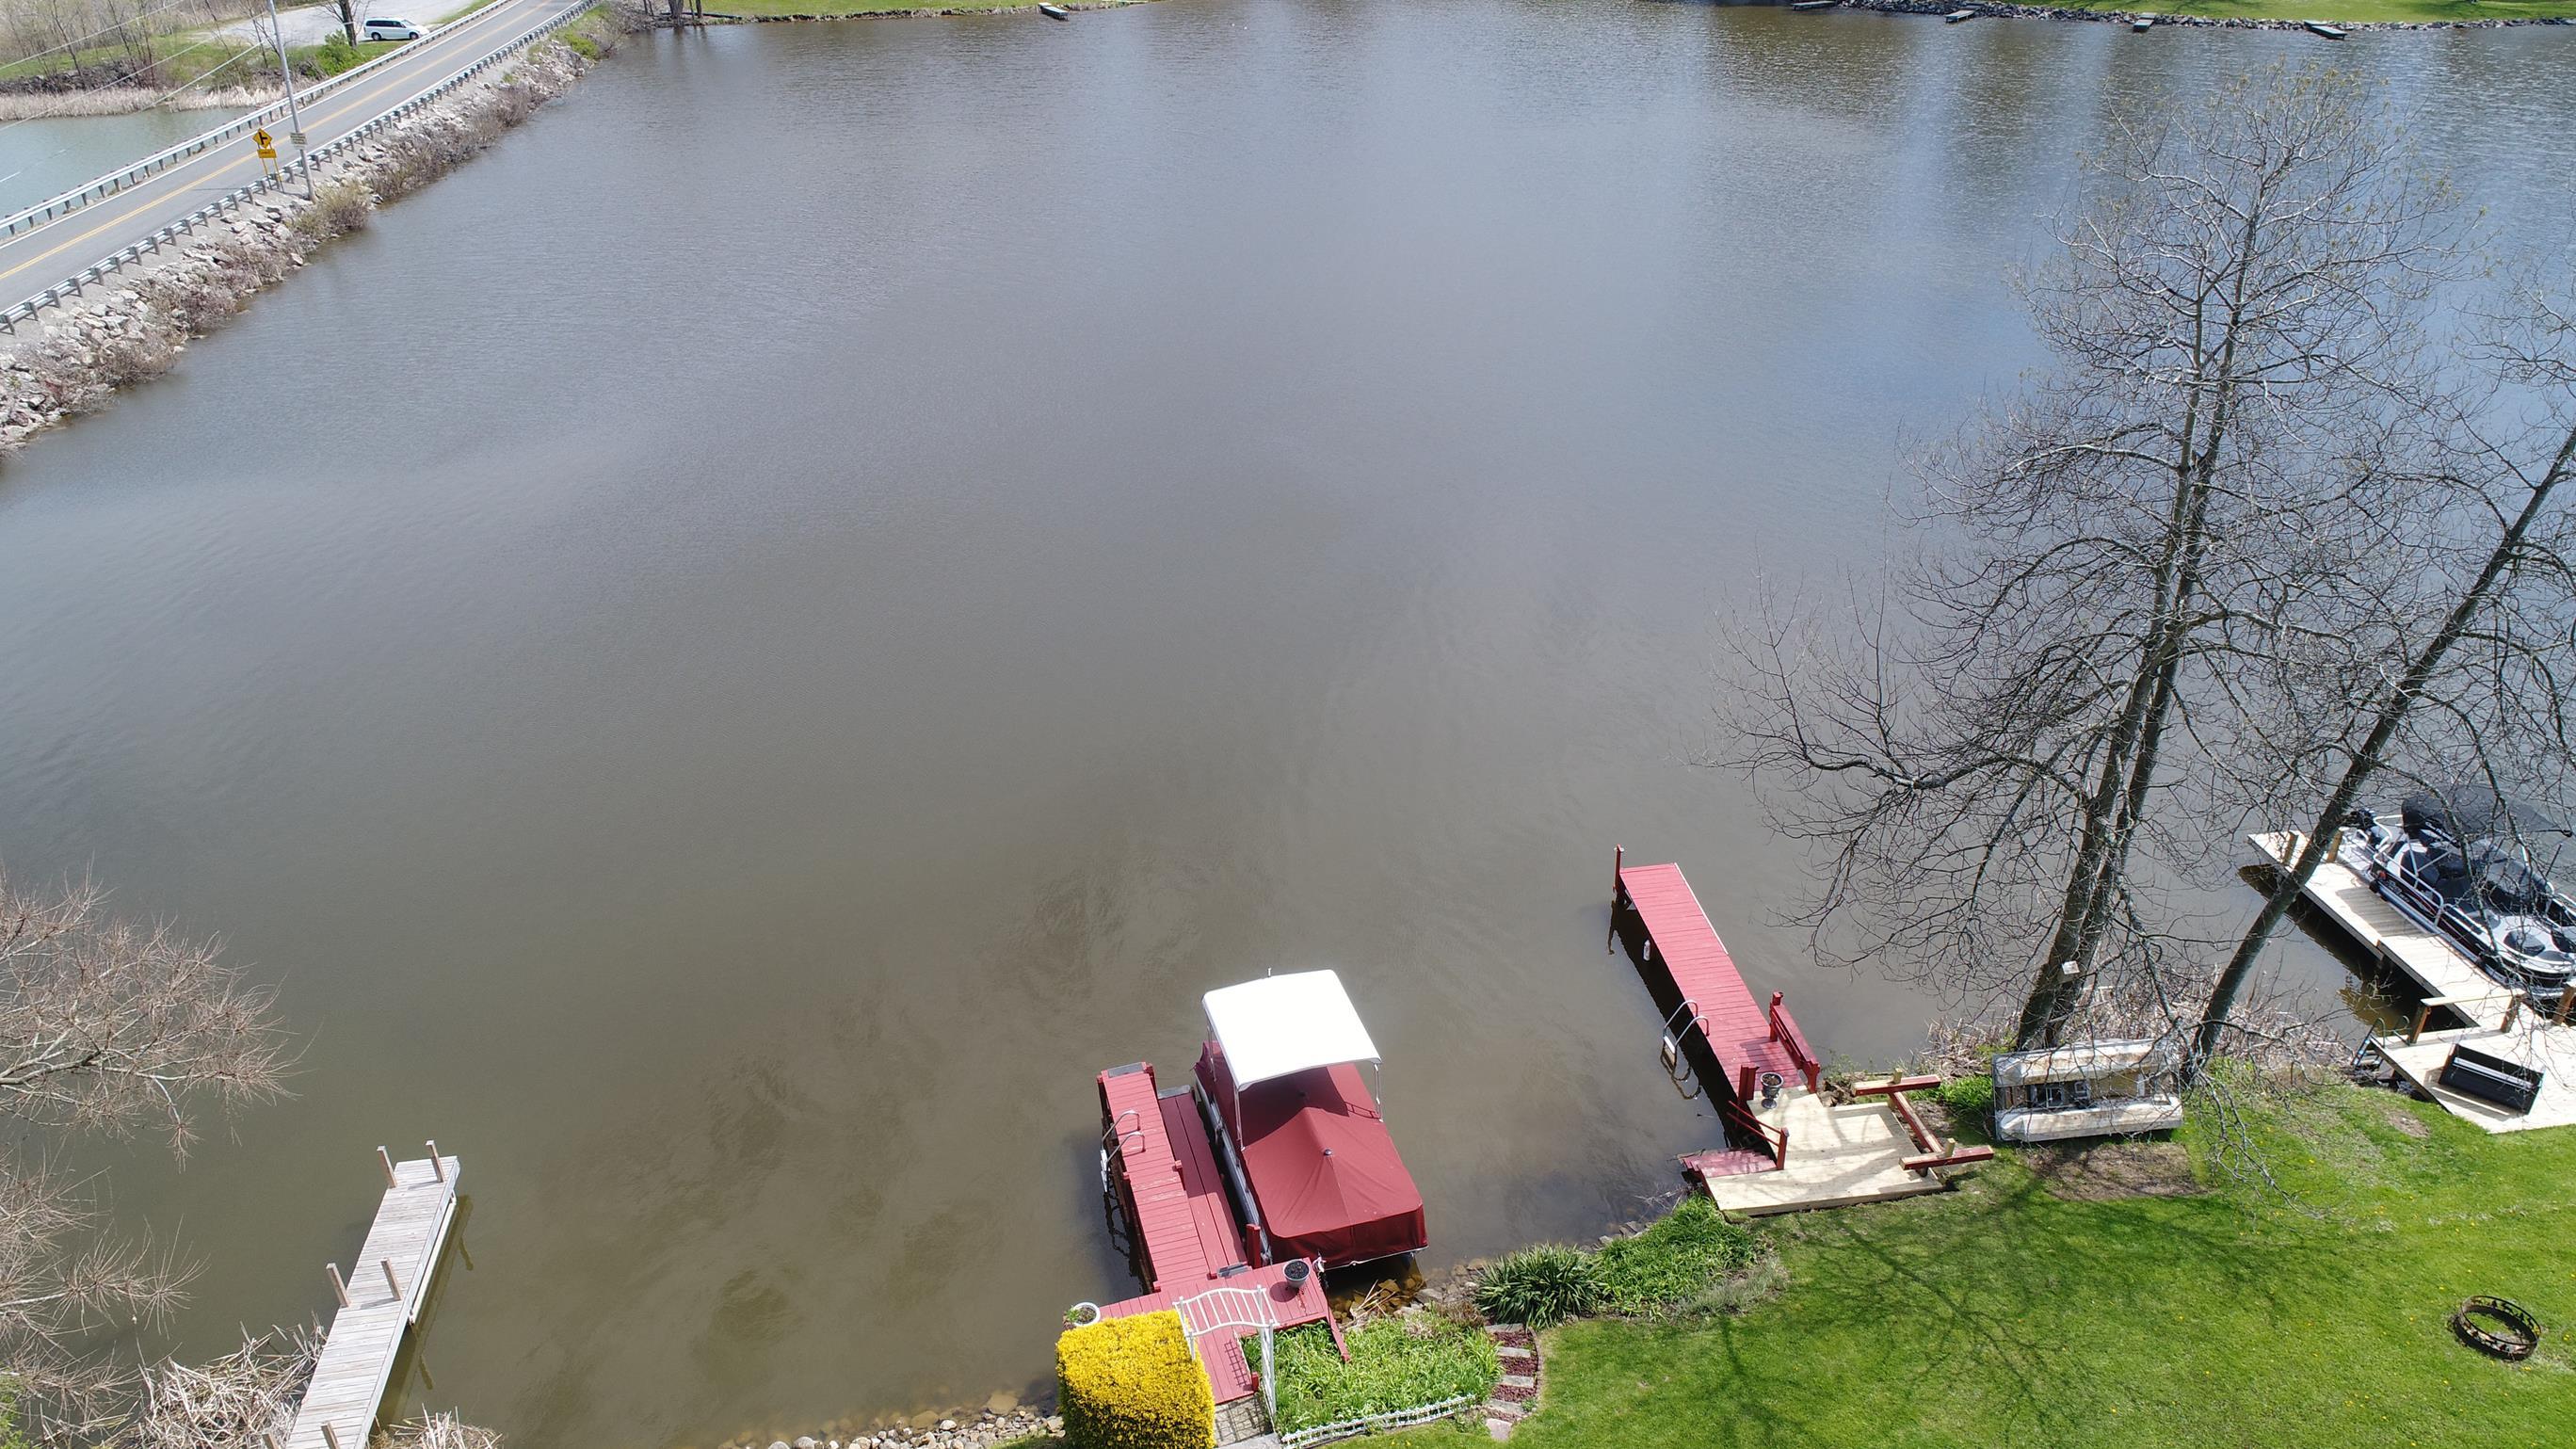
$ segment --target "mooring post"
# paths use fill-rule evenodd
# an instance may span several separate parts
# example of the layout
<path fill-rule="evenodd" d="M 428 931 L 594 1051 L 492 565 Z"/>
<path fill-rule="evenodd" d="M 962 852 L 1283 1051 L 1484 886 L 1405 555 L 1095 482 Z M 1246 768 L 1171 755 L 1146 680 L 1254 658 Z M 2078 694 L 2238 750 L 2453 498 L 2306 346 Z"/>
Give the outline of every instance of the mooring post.
<path fill-rule="evenodd" d="M 2428 1022 L 2433 1007 L 2428 1003 L 2419 1006 L 2413 1018 L 2406 1036 L 2407 1044 L 2411 1046 L 2417 1043 Z"/>
<path fill-rule="evenodd" d="M 386 1147 L 380 1145 L 377 1149 L 382 1167 L 387 1178 L 389 1187 L 399 1187 L 400 1183 L 394 1164 Z"/>
<path fill-rule="evenodd" d="M 329 1274 L 339 1305 L 345 1308 L 351 1306 L 351 1300 L 348 1293 L 346 1284 L 335 1262 L 326 1262 L 326 1269 Z"/>
<path fill-rule="evenodd" d="M 328 1449 L 340 1449 L 340 1444 L 333 1427 L 326 1418 L 321 1425 L 321 1430 Z"/>
<path fill-rule="evenodd" d="M 2570 1020 L 2571 1008 L 2576 1008 L 2576 982 L 2571 982 L 2562 992 L 2552 1018 L 2554 1024 L 2564 1025 Z"/>
<path fill-rule="evenodd" d="M 1623 891 L 1622 876 L 1624 861 L 1624 846 L 1614 844 L 1614 875 L 1612 899 L 1608 927 L 1605 937 L 1605 955 L 1615 951 L 1617 923 L 1617 913 L 1620 907 Z"/>
<path fill-rule="evenodd" d="M 446 1181 L 442 1162 L 438 1147 L 434 1139 L 427 1139 L 426 1144 L 434 1178 L 441 1183 Z"/>
<path fill-rule="evenodd" d="M 1771 995 L 1770 1008 L 1768 1016 L 1769 1032 L 1769 1039 L 1775 1041 L 1780 1040 L 1779 1010 L 1784 1000 L 1784 993 L 1776 989 Z"/>
<path fill-rule="evenodd" d="M 2507 994 L 2508 1007 L 2500 1029 L 2508 1031 L 2513 1028 L 2527 998 L 2527 991 L 2516 989 Z"/>
<path fill-rule="evenodd" d="M 384 1258 L 380 1264 L 390 1292 L 398 1300 L 403 1296 L 392 1261 Z"/>

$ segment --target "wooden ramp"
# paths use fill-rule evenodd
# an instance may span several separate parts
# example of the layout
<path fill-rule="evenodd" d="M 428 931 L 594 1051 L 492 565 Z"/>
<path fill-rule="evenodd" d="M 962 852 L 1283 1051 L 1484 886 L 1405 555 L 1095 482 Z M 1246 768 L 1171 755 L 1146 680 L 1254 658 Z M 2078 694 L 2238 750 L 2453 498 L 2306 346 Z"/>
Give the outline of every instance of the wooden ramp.
<path fill-rule="evenodd" d="M 345 1275 L 328 1265 L 343 1295 L 283 1449 L 366 1449 L 402 1342 L 424 1304 L 455 1216 L 461 1161 L 451 1154 L 394 1164 L 380 1147 L 390 1181 L 354 1267 Z"/>
<path fill-rule="evenodd" d="M 2417 924 L 2376 893 L 2360 873 L 2338 858 L 2322 863 L 2304 890 L 2305 898 L 2392 972 L 2416 983 L 2426 1008 L 2447 1008 L 2470 1025 L 2458 1030 L 2425 1031 L 2427 1011 L 2420 1009 L 2410 1029 L 2371 1037 L 2372 1042 L 2398 1072 L 2453 1115 L 2496 1134 L 2576 1124 L 2576 1025 L 2550 1020 L 2551 1003 L 2528 1003 L 2480 970 L 2445 938 Z M 2462 1045 L 2543 1071 L 2542 1088 L 2531 1112 L 2518 1114 L 2439 1085 L 2438 1078 L 2454 1047 Z M 2254 834 L 2250 840 L 2270 861 L 2285 867 L 2304 841 L 2295 831 Z"/>

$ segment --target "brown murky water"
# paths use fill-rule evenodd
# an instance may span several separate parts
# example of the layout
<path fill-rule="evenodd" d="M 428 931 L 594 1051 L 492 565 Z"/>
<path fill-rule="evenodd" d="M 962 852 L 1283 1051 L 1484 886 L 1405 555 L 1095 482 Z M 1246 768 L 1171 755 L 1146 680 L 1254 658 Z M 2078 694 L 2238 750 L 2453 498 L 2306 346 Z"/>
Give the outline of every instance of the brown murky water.
<path fill-rule="evenodd" d="M 1759 577 L 1869 568 L 1903 447 L 2033 360 L 1998 273 L 2028 252 L 2113 94 L 2187 95 L 2222 65 L 2316 50 L 2312 40 L 1640 4 L 1174 2 L 1057 25 L 1013 20 L 755 28 L 641 44 L 488 158 L 393 211 L 112 412 L 39 442 L 0 479 L 0 856 L 23 875 L 94 869 L 128 909 L 223 933 L 310 1035 L 300 1092 L 175 1174 L 147 1153 L 119 1168 L 117 1207 L 207 1255 L 193 1338 L 318 1311 L 372 1204 L 372 1147 L 435 1136 L 467 1162 L 468 1244 L 405 1402 L 457 1403 L 528 1445 L 665 1445 L 982 1396 L 1040 1374 L 1061 1307 L 1119 1288 L 1097 1214 L 1091 1072 L 1136 1057 L 1186 1062 L 1201 990 L 1277 968 L 1339 968 L 1384 1048 L 1389 1115 L 1432 1208 L 1432 1266 L 1622 1216 L 1713 1130 L 1662 1079 L 1646 995 L 1601 946 L 1611 847 L 1684 862 L 1758 988 L 1783 987 L 1820 1045 L 1846 1059 L 1905 1051 L 1931 1006 L 1876 980 L 1818 973 L 1771 914 L 1799 880 L 1732 780 L 1692 768 L 1722 678 L 1712 625 Z M 2568 31 L 2355 38 L 2337 57 L 2384 73 L 2513 237 L 2564 247 L 2576 126 Z M 2300 946 L 2289 967 L 2331 987 L 2340 968 Z"/>

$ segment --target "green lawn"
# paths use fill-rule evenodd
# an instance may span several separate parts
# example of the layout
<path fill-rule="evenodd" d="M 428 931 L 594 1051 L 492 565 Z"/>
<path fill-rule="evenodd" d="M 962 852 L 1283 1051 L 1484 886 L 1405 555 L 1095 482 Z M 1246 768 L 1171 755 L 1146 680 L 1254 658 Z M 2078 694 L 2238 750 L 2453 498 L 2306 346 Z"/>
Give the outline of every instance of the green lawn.
<path fill-rule="evenodd" d="M 1769 1220 L 1790 1284 L 1771 1302 L 1699 1323 L 1579 1322 L 1548 1334 L 1544 1407 L 1514 1436 L 1515 1449 L 1712 1449 L 1716 1446 L 2229 1446 L 2336 1449 L 2447 1445 L 2564 1449 L 2576 1428 L 2576 1129 L 2491 1138 L 2425 1104 L 2338 1085 L 2264 1129 L 2288 1198 L 2233 1184 L 2192 1196 L 2065 1201 L 2009 1154 L 1946 1196 Z M 2530 1365 L 2508 1366 L 2474 1355 L 2451 1337 L 2446 1315 L 2472 1291 L 2506 1295 L 2535 1311 L 2552 1331 Z M 1481 1441 L 1482 1429 L 1447 1427 L 1401 1437 L 1413 1449 Z"/>
<path fill-rule="evenodd" d="M 2467 22 L 2576 16 L 2576 0 L 2171 0 L 2097 0 L 2089 5 L 2079 0 L 2025 0 L 2029 3 L 2063 5 L 2069 8 L 2130 11 L 2212 18 L 2318 20 L 2345 22 Z"/>

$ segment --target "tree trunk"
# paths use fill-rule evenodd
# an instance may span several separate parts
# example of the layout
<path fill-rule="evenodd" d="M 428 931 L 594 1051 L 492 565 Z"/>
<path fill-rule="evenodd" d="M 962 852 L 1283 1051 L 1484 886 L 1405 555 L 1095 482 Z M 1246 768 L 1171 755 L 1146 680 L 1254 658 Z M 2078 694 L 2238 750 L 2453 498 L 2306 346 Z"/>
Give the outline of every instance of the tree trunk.
<path fill-rule="evenodd" d="M 2326 859 L 2337 827 L 2381 767 L 2384 753 L 2414 704 L 2495 590 L 2556 489 L 2576 473 L 2576 429 L 2571 430 L 2523 508 L 2499 538 L 2475 582 L 2457 601 L 2441 627 L 2408 664 L 2405 673 L 2384 700 L 2368 735 L 2356 750 L 2294 860 L 2276 875 L 2272 891 L 2219 975 L 2197 1031 L 2185 1072 L 2194 1077 L 2217 1050 L 2230 1014 L 2270 936 Z"/>

